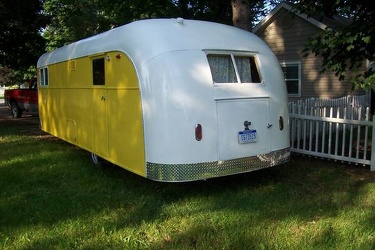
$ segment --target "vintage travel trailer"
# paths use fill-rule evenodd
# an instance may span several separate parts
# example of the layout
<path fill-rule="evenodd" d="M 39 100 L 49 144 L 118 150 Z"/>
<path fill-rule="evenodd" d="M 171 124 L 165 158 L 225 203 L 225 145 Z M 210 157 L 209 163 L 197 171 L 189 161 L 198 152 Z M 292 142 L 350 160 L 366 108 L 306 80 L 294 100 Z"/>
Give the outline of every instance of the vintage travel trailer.
<path fill-rule="evenodd" d="M 93 163 L 105 160 L 144 177 L 158 181 L 175 182 L 199 180 L 247 172 L 284 163 L 290 159 L 289 140 L 289 120 L 287 104 L 287 93 L 283 73 L 278 61 L 268 46 L 254 34 L 231 26 L 209 22 L 178 18 L 174 19 L 152 19 L 137 21 L 71 44 L 42 55 L 37 62 L 38 73 L 39 115 L 42 130 L 91 152 Z"/>

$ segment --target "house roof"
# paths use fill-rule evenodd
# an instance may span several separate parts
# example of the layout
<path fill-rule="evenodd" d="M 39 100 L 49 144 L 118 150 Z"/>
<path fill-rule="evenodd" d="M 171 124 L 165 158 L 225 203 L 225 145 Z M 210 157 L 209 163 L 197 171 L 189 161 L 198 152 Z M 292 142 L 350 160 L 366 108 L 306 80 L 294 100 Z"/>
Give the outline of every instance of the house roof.
<path fill-rule="evenodd" d="M 294 8 L 292 4 L 285 2 L 281 2 L 262 20 L 253 28 L 253 33 L 258 33 L 263 30 L 276 19 L 281 12 L 285 10 L 292 12 L 296 15 L 300 17 L 313 25 L 323 30 L 327 28 L 338 29 L 346 26 L 350 24 L 350 20 L 346 18 L 336 15 L 332 17 L 328 17 L 323 15 L 313 16 L 313 17 L 299 12 Z"/>

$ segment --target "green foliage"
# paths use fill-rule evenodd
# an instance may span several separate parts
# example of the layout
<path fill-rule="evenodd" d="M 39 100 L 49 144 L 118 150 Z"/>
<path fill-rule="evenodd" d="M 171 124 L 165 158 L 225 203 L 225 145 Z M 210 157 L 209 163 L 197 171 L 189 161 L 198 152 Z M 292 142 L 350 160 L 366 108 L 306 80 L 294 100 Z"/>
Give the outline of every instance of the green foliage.
<path fill-rule="evenodd" d="M 51 21 L 43 33 L 43 37 L 47 39 L 47 51 L 60 47 L 66 44 L 98 33 L 108 28 L 105 22 L 105 20 L 98 6 L 98 1 L 89 1 L 83 0 L 77 1 L 65 0 L 61 1 L 57 0 L 46 0 L 44 4 L 44 12 L 49 16 Z"/>
<path fill-rule="evenodd" d="M 199 20 L 212 21 L 227 24 L 232 24 L 232 9 L 230 0 L 221 1 L 211 0 L 195 0 L 191 1 L 183 0 L 174 1 L 174 12 L 170 13 L 174 17 L 181 17 L 189 19 L 195 19 Z"/>
<path fill-rule="evenodd" d="M 6 85 L 8 86 L 9 84 L 10 86 L 13 81 L 14 75 L 14 71 L 13 71 L 7 67 L 0 66 L 0 86 Z"/>
<path fill-rule="evenodd" d="M 369 71 L 358 75 L 353 81 L 355 88 L 363 89 L 368 90 L 374 90 L 375 86 L 375 74 L 371 71 Z"/>
<path fill-rule="evenodd" d="M 80 0 L 76 1 L 68 0 L 45 0 L 44 7 L 45 12 L 52 20 L 43 34 L 47 41 L 47 52 L 54 49 L 73 42 L 105 31 L 118 26 L 142 19 L 151 18 L 164 18 L 179 17 L 220 22 L 229 24 L 231 21 L 231 1 L 198 0 L 190 1 L 182 0 L 178 1 L 170 0 L 131 0 L 127 1 L 119 0 Z"/>
<path fill-rule="evenodd" d="M 20 85 L 23 83 L 28 82 L 34 77 L 36 76 L 36 67 L 33 65 L 28 68 L 29 69 L 15 70 L 11 69 L 7 67 L 4 67 L 0 66 L 0 86 L 5 85 L 5 86 Z"/>
<path fill-rule="evenodd" d="M 0 64 L 4 67 L 6 66 L 15 70 L 24 70 L 35 64 L 40 54 L 44 52 L 44 40 L 40 33 L 41 29 L 45 26 L 48 21 L 42 13 L 42 2 L 39 0 L 0 0 Z"/>
<path fill-rule="evenodd" d="M 335 0 L 320 0 L 316 1 L 302 0 L 298 2 L 297 8 L 302 12 L 306 13 L 310 16 L 320 16 L 323 14 L 328 17 L 333 18 L 340 16 L 340 20 L 348 24 L 341 27 L 330 27 L 310 38 L 306 48 L 304 51 L 305 55 L 312 53 L 323 57 L 322 72 L 329 70 L 334 71 L 340 80 L 344 80 L 347 72 L 360 70 L 365 67 L 365 60 L 375 61 L 375 7 L 364 0 L 355 1 Z M 352 81 L 354 88 L 362 88 L 369 89 L 374 87 L 375 83 L 372 76 L 375 72 L 370 68 L 365 72 L 357 75 Z M 345 21 L 343 17 L 347 18 Z"/>

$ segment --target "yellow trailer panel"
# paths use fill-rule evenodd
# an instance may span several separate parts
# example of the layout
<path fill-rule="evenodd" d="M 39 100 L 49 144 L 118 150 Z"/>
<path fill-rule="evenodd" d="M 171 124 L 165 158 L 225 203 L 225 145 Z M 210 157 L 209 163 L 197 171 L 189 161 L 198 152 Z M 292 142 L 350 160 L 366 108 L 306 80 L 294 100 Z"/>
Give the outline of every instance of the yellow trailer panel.
<path fill-rule="evenodd" d="M 83 57 L 48 65 L 49 79 L 48 87 L 41 87 L 39 91 L 40 108 L 40 116 L 42 129 L 60 138 L 96 154 L 100 157 L 122 166 L 140 175 L 145 176 L 145 164 L 142 114 L 139 85 L 134 65 L 124 53 L 116 51 L 112 51 L 93 56 Z M 93 77 L 91 73 L 92 60 L 102 60 L 104 64 L 105 81 L 104 85 L 92 85 Z"/>

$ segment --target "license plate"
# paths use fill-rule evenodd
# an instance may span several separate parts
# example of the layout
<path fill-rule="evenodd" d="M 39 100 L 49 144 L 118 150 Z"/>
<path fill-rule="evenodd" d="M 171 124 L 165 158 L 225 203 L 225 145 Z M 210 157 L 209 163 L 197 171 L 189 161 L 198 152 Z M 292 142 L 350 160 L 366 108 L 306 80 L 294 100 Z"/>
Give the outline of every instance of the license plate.
<path fill-rule="evenodd" d="M 241 144 L 256 142 L 257 140 L 257 131 L 255 130 L 246 130 L 238 132 L 238 142 Z"/>

